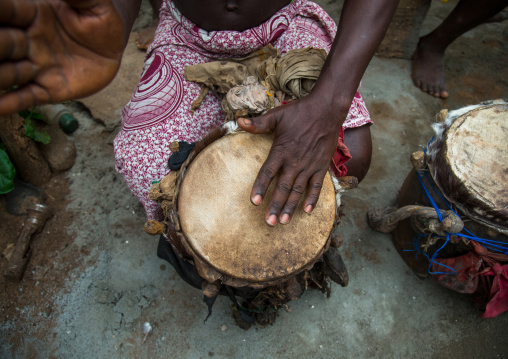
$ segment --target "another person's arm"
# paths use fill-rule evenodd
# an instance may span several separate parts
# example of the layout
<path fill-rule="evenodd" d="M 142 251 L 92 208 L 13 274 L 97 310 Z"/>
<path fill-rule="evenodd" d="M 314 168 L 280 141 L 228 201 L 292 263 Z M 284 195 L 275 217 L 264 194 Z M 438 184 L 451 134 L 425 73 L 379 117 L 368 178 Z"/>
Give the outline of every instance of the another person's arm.
<path fill-rule="evenodd" d="M 0 115 L 11 113 L 36 105 L 65 101 L 90 95 L 105 87 L 114 77 L 118 69 L 133 24 L 139 10 L 141 0 L 74 0 L 60 1 L 0 0 Z"/>
<path fill-rule="evenodd" d="M 336 146 L 340 129 L 348 113 L 351 104 L 365 70 L 385 34 L 399 0 L 346 0 L 343 7 L 336 37 L 320 77 L 313 90 L 307 97 L 271 111 L 267 114 L 253 119 L 250 124 L 242 119 L 237 120 L 241 128 L 253 133 L 274 132 L 274 142 L 269 156 L 259 172 L 251 193 L 251 200 L 255 205 L 261 202 L 271 182 L 279 175 L 276 186 L 269 203 L 265 218 L 269 225 L 275 225 L 277 221 L 288 223 L 304 192 L 308 191 L 303 203 L 304 210 L 310 213 L 317 203 L 324 178 Z"/>

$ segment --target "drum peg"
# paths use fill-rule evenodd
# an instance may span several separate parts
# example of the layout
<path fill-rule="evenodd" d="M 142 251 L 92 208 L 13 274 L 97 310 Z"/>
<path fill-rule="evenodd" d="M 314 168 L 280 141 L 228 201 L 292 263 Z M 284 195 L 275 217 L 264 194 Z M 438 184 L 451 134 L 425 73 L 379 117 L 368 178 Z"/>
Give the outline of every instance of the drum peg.
<path fill-rule="evenodd" d="M 423 151 L 417 151 L 413 153 L 412 152 L 410 159 L 410 161 L 412 165 L 415 170 L 422 170 L 426 168 L 425 157 L 425 155 Z"/>
<path fill-rule="evenodd" d="M 342 245 L 344 241 L 344 240 L 343 236 L 339 233 L 338 228 L 334 228 L 334 229 L 331 234 L 331 239 L 330 246 L 336 248 L 340 248 Z"/>
<path fill-rule="evenodd" d="M 302 293 L 303 294 L 304 290 L 298 281 L 296 277 L 292 277 L 292 278 L 288 280 L 285 284 L 284 291 L 286 295 L 289 300 L 296 300 L 301 297 Z"/>
<path fill-rule="evenodd" d="M 162 223 L 158 221 L 154 220 L 149 220 L 145 222 L 144 227 L 144 231 L 149 234 L 154 235 L 160 235 L 165 233 L 166 226 Z"/>
<path fill-rule="evenodd" d="M 447 233 L 458 233 L 463 230 L 464 224 L 460 217 L 452 211 L 445 211 L 442 213 L 443 217 L 443 221 L 440 221 L 434 209 L 424 207 L 415 212 L 414 216 L 412 218 L 414 225 L 423 233 L 436 234 L 442 236 L 446 236 Z"/>
<path fill-rule="evenodd" d="M 214 298 L 218 296 L 220 291 L 221 285 L 221 284 L 217 282 L 213 282 L 213 283 L 207 281 L 203 281 L 202 286 L 202 291 L 204 295 L 208 298 Z"/>
<path fill-rule="evenodd" d="M 357 177 L 351 176 L 346 176 L 338 178 L 338 181 L 343 190 L 347 190 L 354 189 L 358 187 L 358 181 Z"/>
<path fill-rule="evenodd" d="M 331 248 L 323 254 L 323 260 L 324 264 L 323 268 L 323 272 L 335 282 L 343 287 L 347 286 L 349 282 L 349 277 L 347 269 L 338 250 L 334 248 Z"/>
<path fill-rule="evenodd" d="M 442 109 L 437 115 L 436 117 L 438 122 L 444 123 L 448 115 L 448 109 Z"/>
<path fill-rule="evenodd" d="M 179 141 L 174 141 L 170 143 L 169 148 L 172 153 L 177 152 L 179 152 Z"/>
<path fill-rule="evenodd" d="M 161 180 L 159 184 L 160 191 L 164 194 L 172 198 L 175 194 L 176 190 L 176 183 L 180 172 L 178 171 L 172 171 Z"/>

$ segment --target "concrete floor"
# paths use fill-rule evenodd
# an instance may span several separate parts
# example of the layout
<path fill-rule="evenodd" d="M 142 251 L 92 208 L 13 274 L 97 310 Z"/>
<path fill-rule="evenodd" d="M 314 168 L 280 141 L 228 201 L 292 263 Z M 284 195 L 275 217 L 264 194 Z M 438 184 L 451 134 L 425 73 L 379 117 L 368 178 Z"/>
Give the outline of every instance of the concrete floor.
<path fill-rule="evenodd" d="M 67 231 L 74 237 L 72 246 L 61 251 L 77 250 L 80 266 L 62 270 L 66 284 L 51 289 L 51 311 L 42 311 L 35 304 L 19 308 L 16 314 L 0 324 L 0 358 L 306 358 L 506 358 L 508 354 L 508 313 L 483 321 L 468 297 L 441 288 L 431 280 L 419 280 L 405 264 L 394 249 L 390 236 L 372 231 L 366 223 L 366 212 L 371 206 L 383 207 L 395 204 L 398 190 L 410 169 L 409 155 L 424 146 L 432 136 L 431 124 L 436 113 L 443 108 L 454 109 L 484 100 L 508 96 L 506 61 L 508 53 L 508 27 L 506 22 L 485 25 L 473 31 L 454 43 L 447 53 L 446 68 L 451 95 L 448 101 L 434 99 L 413 87 L 410 77 L 410 61 L 405 60 L 374 58 L 364 76 L 362 92 L 375 123 L 372 130 L 375 151 L 370 172 L 359 188 L 349 192 L 343 198 L 345 215 L 342 226 L 345 243 L 342 250 L 350 276 L 350 285 L 345 288 L 334 285 L 329 299 L 316 291 L 307 291 L 300 300 L 290 303 L 291 312 L 281 311 L 275 325 L 243 331 L 234 324 L 228 298 L 222 297 L 216 301 L 213 315 L 204 323 L 207 312 L 201 293 L 184 283 L 169 265 L 156 257 L 156 239 L 143 232 L 144 212 L 113 168 L 112 137 L 104 132 L 104 126 L 90 118 L 86 112 L 78 113 L 82 127 L 73 135 L 78 149 L 77 163 L 67 174 L 70 184 L 68 211 L 74 213 L 74 221 Z M 438 4 L 424 26 L 430 28 L 440 21 L 449 7 Z M 154 329 L 143 345 L 143 327 L 144 322 L 150 322 Z M 37 284 L 34 279 L 26 279 L 20 286 L 25 292 Z"/>

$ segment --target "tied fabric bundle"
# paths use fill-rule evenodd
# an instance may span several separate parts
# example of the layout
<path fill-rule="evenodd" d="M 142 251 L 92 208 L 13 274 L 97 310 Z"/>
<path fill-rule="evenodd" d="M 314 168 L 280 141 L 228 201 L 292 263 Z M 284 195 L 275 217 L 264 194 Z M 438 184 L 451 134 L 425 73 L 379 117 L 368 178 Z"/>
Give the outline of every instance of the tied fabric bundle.
<path fill-rule="evenodd" d="M 293 50 L 289 52 L 280 58 L 270 58 L 266 60 L 258 67 L 257 72 L 259 76 L 265 80 L 270 87 L 278 91 L 282 91 L 288 95 L 300 99 L 308 95 L 314 86 L 319 76 L 327 56 L 326 52 L 322 49 L 306 48 L 305 49 Z"/>
<path fill-rule="evenodd" d="M 249 76 L 253 76 L 260 84 L 265 87 L 271 100 L 266 101 L 266 108 L 261 112 L 259 108 L 249 113 L 262 114 L 266 111 L 281 104 L 284 100 L 293 99 L 300 99 L 306 96 L 311 91 L 319 76 L 327 55 L 323 49 L 308 48 L 292 50 L 282 56 L 278 50 L 269 45 L 243 58 L 222 60 L 185 67 L 184 74 L 186 80 L 199 83 L 202 87 L 201 93 L 191 106 L 192 112 L 198 108 L 209 91 L 214 92 L 217 97 L 222 100 L 222 108 L 226 115 L 226 121 L 235 120 L 235 111 L 227 100 L 226 95 L 233 88 L 241 85 Z"/>

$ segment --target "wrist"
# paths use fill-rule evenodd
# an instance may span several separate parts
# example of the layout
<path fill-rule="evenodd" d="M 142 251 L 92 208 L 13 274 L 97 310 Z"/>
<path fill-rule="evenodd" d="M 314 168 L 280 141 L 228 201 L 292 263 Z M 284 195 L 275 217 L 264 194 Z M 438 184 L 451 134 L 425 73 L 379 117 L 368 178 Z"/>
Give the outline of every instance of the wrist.
<path fill-rule="evenodd" d="M 335 120 L 340 122 L 339 125 L 342 125 L 350 109 L 356 90 L 351 94 L 341 91 L 339 86 L 328 87 L 322 86 L 318 86 L 316 85 L 308 96 L 312 101 L 316 101 L 320 110 L 320 112 L 328 112 Z"/>

